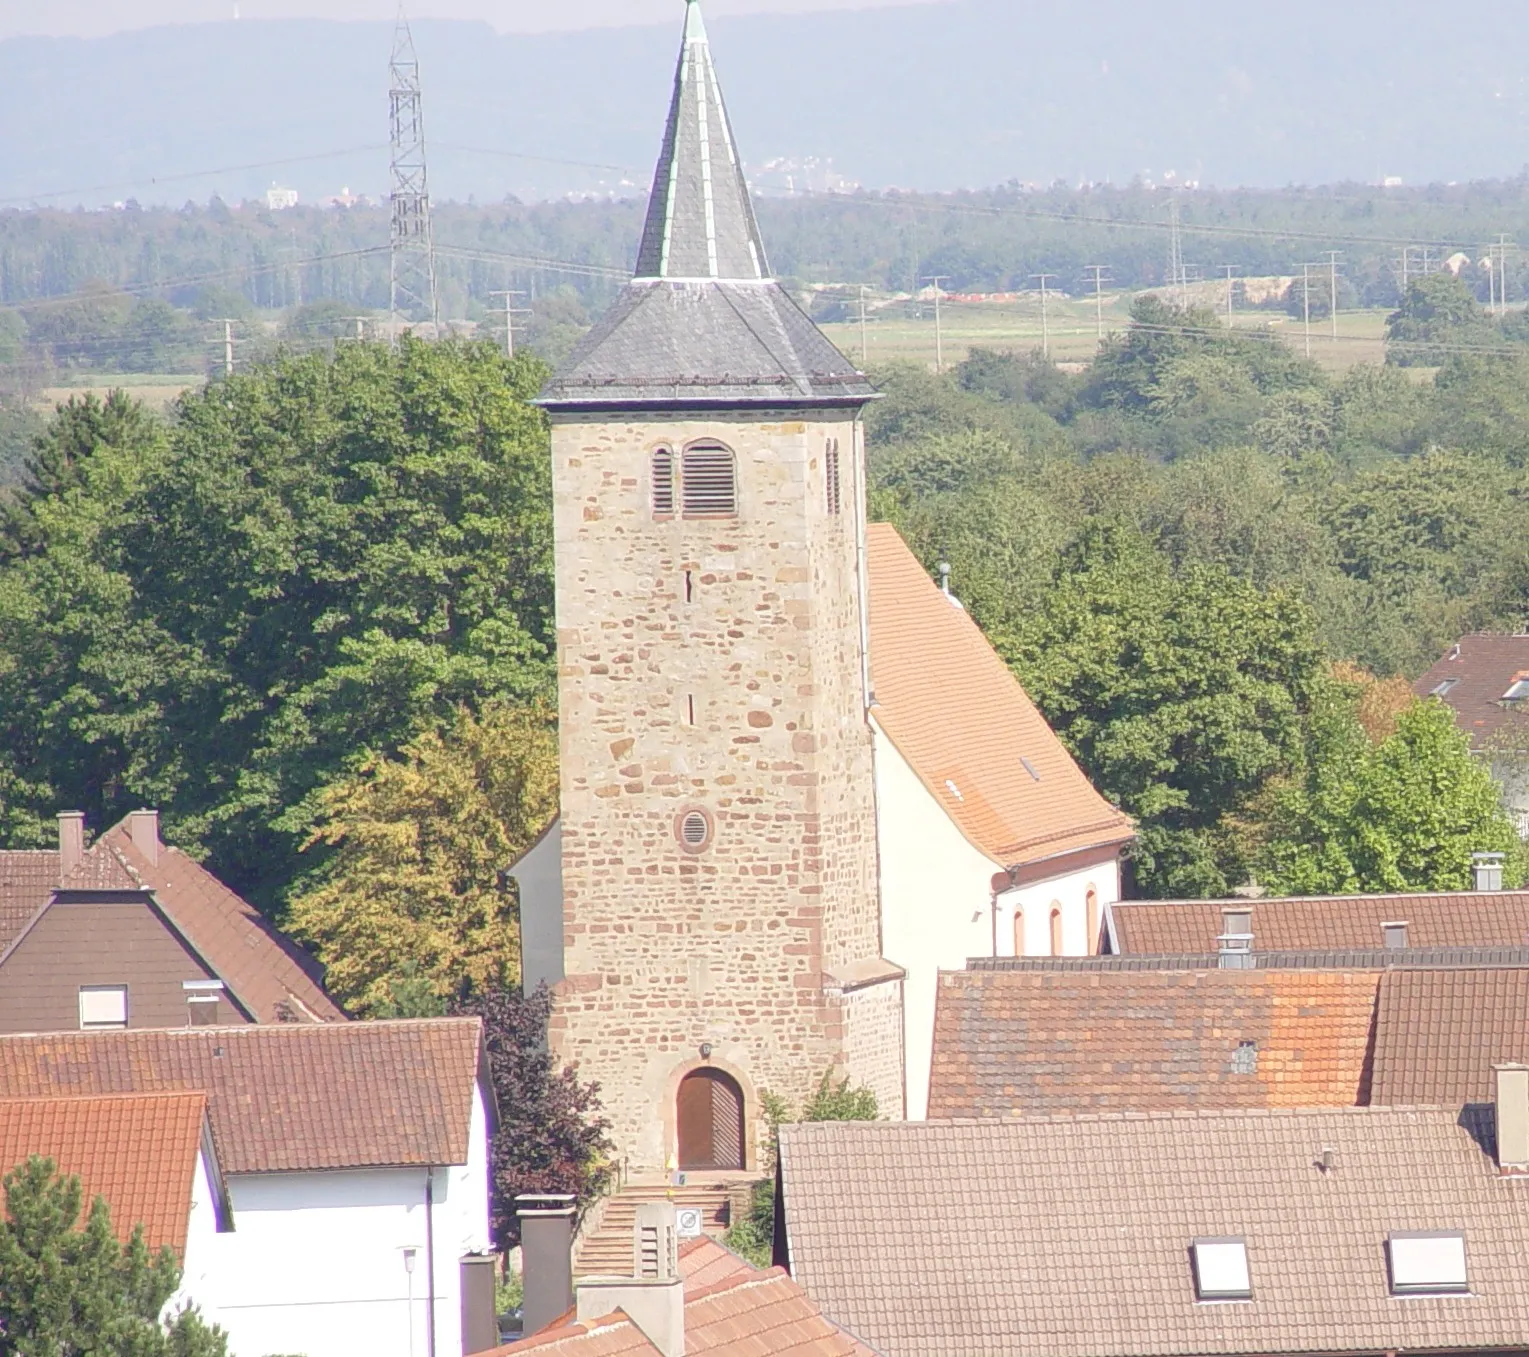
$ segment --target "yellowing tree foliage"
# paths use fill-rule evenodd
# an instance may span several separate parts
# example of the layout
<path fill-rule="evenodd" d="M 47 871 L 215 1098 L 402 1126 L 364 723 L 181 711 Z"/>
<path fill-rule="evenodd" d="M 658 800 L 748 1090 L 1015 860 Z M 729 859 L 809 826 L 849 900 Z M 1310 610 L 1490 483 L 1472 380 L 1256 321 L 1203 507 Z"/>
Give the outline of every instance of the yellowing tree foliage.
<path fill-rule="evenodd" d="M 517 984 L 521 968 L 515 893 L 506 871 L 556 815 L 558 796 L 557 738 L 547 711 L 490 704 L 478 715 L 462 709 L 445 731 L 428 730 L 403 747 L 397 759 L 375 758 L 322 793 L 319 825 L 305 845 L 333 850 L 317 885 L 292 900 L 287 921 L 292 930 L 312 943 L 326 966 L 329 990 L 359 1016 L 380 1016 L 396 1011 L 396 981 L 425 982 L 441 1001 L 495 984 Z"/>

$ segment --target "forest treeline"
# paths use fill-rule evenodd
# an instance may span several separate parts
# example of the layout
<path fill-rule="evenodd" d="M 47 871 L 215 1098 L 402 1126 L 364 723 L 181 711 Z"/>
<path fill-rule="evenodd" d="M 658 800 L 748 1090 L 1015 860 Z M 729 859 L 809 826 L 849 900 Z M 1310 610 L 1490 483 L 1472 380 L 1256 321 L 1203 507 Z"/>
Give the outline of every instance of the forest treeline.
<path fill-rule="evenodd" d="M 59 808 L 82 808 L 96 826 L 142 804 L 160 807 L 169 834 L 313 944 L 360 1011 L 384 1012 L 418 986 L 443 1001 L 519 975 L 512 888 L 502 870 L 555 806 L 554 636 L 547 425 L 531 400 L 547 367 L 484 342 L 405 342 L 283 354 L 189 394 L 160 419 L 122 395 L 67 403 L 34 439 L 22 485 L 0 499 L 0 845 L 45 843 Z M 1407 683 L 1466 629 L 1520 626 L 1529 607 L 1529 547 L 1520 528 L 1529 487 L 1529 355 L 1456 351 L 1447 335 L 1459 316 L 1426 284 L 1410 309 L 1445 358 L 1436 374 L 1388 365 L 1333 378 L 1281 346 L 1148 296 L 1086 372 L 1066 373 L 1034 354 L 978 351 L 945 375 L 907 366 L 874 374 L 885 396 L 869 408 L 871 511 L 896 523 L 931 569 L 948 561 L 955 590 L 1102 791 L 1139 822 L 1131 888 L 1152 895 L 1218 894 L 1251 877 L 1282 890 L 1337 891 L 1465 887 L 1474 850 L 1503 850 L 1522 875 L 1516 831 L 1442 704 L 1413 702 Z"/>

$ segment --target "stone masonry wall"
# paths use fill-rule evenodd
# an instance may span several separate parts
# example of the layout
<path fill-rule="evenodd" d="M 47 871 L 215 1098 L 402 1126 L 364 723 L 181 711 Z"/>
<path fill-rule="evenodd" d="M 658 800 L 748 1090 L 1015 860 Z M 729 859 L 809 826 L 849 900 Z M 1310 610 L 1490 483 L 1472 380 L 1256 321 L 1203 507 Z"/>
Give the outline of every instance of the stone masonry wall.
<path fill-rule="evenodd" d="M 558 988 L 552 1035 L 556 1052 L 599 1083 L 619 1151 L 636 1171 L 663 1167 L 674 1152 L 674 1096 L 681 1074 L 705 1062 L 731 1071 L 743 1086 L 751 1115 L 751 1168 L 757 1163 L 759 1090 L 767 1087 L 798 1103 L 827 1069 L 850 1072 L 885 1055 L 850 1057 L 844 999 L 824 992 L 823 970 L 880 954 L 871 742 L 864 711 L 857 425 L 846 416 L 814 420 L 755 414 L 643 424 L 606 417 L 557 417 L 553 439 L 560 680 L 566 978 Z M 739 513 L 735 520 L 654 521 L 648 476 L 652 451 L 717 438 L 738 457 Z M 676 821 L 693 807 L 713 818 L 713 842 L 698 855 L 681 848 Z M 835 436 L 841 443 L 844 513 L 827 513 L 823 456 Z M 884 1041 L 863 1023 L 856 1050 L 899 1050 L 900 1014 L 886 1017 Z"/>

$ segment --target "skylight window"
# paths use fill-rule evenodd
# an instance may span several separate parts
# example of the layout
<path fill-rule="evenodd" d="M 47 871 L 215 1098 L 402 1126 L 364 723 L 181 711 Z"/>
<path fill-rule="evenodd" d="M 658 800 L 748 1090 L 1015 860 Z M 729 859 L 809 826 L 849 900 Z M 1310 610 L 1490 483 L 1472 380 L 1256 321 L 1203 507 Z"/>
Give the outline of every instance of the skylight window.
<path fill-rule="evenodd" d="M 1458 1231 L 1392 1232 L 1388 1240 L 1392 1294 L 1397 1296 L 1463 1294 L 1468 1292 L 1466 1257 L 1463 1231 Z"/>
<path fill-rule="evenodd" d="M 1529 677 L 1518 677 L 1503 696 L 1503 701 L 1519 701 L 1529 697 Z"/>
<path fill-rule="evenodd" d="M 1191 1245 L 1197 1299 L 1201 1301 L 1252 1300 L 1251 1280 L 1245 1239 L 1241 1237 L 1195 1239 Z"/>
<path fill-rule="evenodd" d="M 1243 1039 L 1233 1053 L 1231 1061 L 1231 1073 L 1239 1075 L 1256 1075 L 1258 1051 L 1256 1042 Z"/>
<path fill-rule="evenodd" d="M 1430 690 L 1430 695 L 1441 698 L 1446 697 L 1461 681 L 1457 678 L 1446 678 Z"/>

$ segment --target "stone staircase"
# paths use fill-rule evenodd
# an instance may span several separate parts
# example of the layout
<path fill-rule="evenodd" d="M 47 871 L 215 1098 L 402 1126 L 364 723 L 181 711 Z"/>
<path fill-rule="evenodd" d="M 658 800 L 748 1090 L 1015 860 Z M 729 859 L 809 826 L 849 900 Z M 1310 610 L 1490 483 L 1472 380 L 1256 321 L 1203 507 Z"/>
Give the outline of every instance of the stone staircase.
<path fill-rule="evenodd" d="M 702 1210 L 702 1228 L 706 1234 L 720 1237 L 730 1225 L 734 1209 L 742 1209 L 748 1198 L 748 1186 L 737 1182 L 695 1181 L 693 1177 L 683 1188 L 662 1184 L 630 1184 L 606 1200 L 594 1229 L 582 1235 L 575 1249 L 574 1276 L 630 1276 L 633 1266 L 633 1233 L 639 1203 L 673 1201 L 676 1206 L 693 1206 Z"/>

